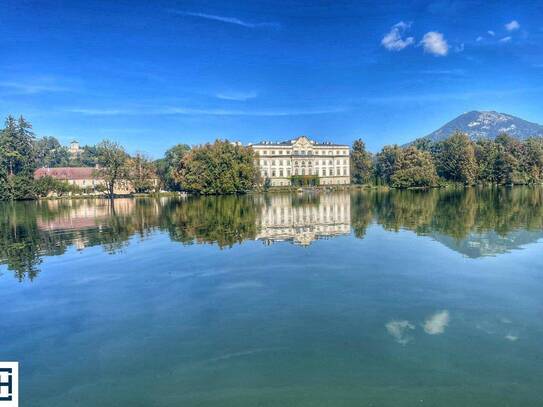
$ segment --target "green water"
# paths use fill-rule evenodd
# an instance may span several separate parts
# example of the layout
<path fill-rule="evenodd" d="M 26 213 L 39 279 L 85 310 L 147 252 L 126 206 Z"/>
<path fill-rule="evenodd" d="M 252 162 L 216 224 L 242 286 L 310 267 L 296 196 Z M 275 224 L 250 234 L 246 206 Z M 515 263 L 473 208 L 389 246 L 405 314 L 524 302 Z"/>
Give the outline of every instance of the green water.
<path fill-rule="evenodd" d="M 318 406 L 543 406 L 543 188 L 535 188 L 412 192 L 363 192 L 178 199 L 118 199 L 113 207 L 105 200 L 52 201 L 5 204 L 0 207 L 0 359 L 20 361 L 21 406 Z"/>

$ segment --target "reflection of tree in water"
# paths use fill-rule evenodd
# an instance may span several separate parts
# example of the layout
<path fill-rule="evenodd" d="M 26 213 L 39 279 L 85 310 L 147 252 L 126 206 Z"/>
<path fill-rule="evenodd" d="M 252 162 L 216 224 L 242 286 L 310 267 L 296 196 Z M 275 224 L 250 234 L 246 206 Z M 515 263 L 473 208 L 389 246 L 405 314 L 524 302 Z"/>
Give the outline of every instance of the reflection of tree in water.
<path fill-rule="evenodd" d="M 223 248 L 255 238 L 262 233 L 262 216 L 281 201 L 276 194 L 211 197 L 180 199 L 163 198 L 155 199 L 117 199 L 113 206 L 106 200 L 57 200 L 34 202 L 0 203 L 0 264 L 5 264 L 19 280 L 36 278 L 43 255 L 62 255 L 71 246 L 80 249 L 100 245 L 108 252 L 115 252 L 123 249 L 133 237 L 144 239 L 157 230 L 166 231 L 172 240 L 187 244 L 200 243 L 215 244 Z M 369 225 L 376 222 L 388 231 L 411 230 L 420 235 L 430 235 L 453 249 L 474 257 L 506 251 L 513 247 L 535 240 L 543 236 L 543 187 L 516 187 L 512 188 L 486 188 L 448 189 L 425 191 L 361 191 L 349 193 L 338 193 L 350 208 L 351 227 L 356 238 L 363 238 Z M 328 201 L 318 194 L 294 194 L 288 200 L 293 208 L 318 209 Z M 480 245 L 482 249 L 474 250 L 473 245 Z"/>
<path fill-rule="evenodd" d="M 489 247 L 479 251 L 470 250 L 472 256 L 491 254 L 502 252 L 525 243 L 527 239 L 532 241 L 543 236 L 543 189 L 539 187 L 516 187 L 514 188 L 491 188 L 445 189 L 425 191 L 366 191 L 353 194 L 351 199 L 352 226 L 356 237 L 363 236 L 367 227 L 373 219 L 385 229 L 395 231 L 402 229 L 411 230 L 420 235 L 431 235 L 453 249 L 464 252 L 464 247 L 469 247 L 470 243 L 478 245 L 485 244 Z M 515 238 L 508 242 L 506 237 L 511 236 L 515 231 Z M 518 231 L 532 232 L 529 237 L 524 233 L 519 235 Z"/>
<path fill-rule="evenodd" d="M 236 243 L 240 243 L 248 239 L 254 239 L 257 231 L 257 215 L 260 204 L 258 198 L 253 196 L 230 196 L 211 196 L 198 198 L 192 197 L 182 204 L 174 200 L 168 201 L 162 208 L 162 215 L 160 221 L 161 229 L 168 230 L 171 239 L 187 244 L 196 243 L 215 243 L 220 247 L 230 247 Z"/>

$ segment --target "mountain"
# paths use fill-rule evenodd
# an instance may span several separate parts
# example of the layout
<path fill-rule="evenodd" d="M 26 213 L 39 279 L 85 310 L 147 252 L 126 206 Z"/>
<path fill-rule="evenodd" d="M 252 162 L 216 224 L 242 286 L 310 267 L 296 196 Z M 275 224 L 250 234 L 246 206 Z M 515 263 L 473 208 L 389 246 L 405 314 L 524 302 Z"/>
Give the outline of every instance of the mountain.
<path fill-rule="evenodd" d="M 485 138 L 493 139 L 504 132 L 513 137 L 522 140 L 530 137 L 539 136 L 543 136 L 543 126 L 538 124 L 526 121 L 517 117 L 506 114 L 493 111 L 471 111 L 461 115 L 449 122 L 439 129 L 422 138 L 434 141 L 441 141 L 447 138 L 456 131 L 466 133 L 474 140 Z"/>

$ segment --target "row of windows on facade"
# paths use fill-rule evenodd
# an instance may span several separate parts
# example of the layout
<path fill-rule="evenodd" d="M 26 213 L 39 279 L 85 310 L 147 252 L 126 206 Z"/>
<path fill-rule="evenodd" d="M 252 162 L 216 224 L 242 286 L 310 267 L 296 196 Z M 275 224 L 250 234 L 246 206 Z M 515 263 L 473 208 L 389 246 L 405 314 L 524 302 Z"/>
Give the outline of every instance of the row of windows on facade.
<path fill-rule="evenodd" d="M 308 168 L 307 175 L 305 168 L 300 168 L 302 169 L 295 168 L 293 174 L 296 175 L 306 175 L 335 176 L 333 175 L 339 176 L 343 175 L 344 176 L 348 176 L 347 168 L 338 168 L 335 172 L 333 168 L 329 168 L 327 172 L 325 168 L 321 169 L 320 174 L 318 169 L 313 170 Z M 275 177 L 277 176 L 281 177 L 285 176 L 290 177 L 291 175 L 291 170 L 289 169 L 285 170 L 281 169 L 277 171 L 272 169 L 271 173 L 271 177 Z M 262 176 L 266 177 L 270 174 L 267 170 L 262 170 Z"/>
<path fill-rule="evenodd" d="M 293 162 L 295 166 L 302 165 L 300 166 L 304 166 L 306 165 L 306 161 L 300 161 L 295 160 Z M 335 163 L 337 165 L 347 165 L 347 160 L 345 159 L 343 160 L 336 160 Z M 320 165 L 327 165 L 327 164 L 326 160 L 321 160 Z M 270 162 L 272 166 L 276 166 L 276 162 L 275 160 L 271 160 Z M 281 166 L 283 165 L 283 160 L 277 160 L 278 165 Z M 261 161 L 262 165 L 268 165 L 268 161 L 264 160 Z M 291 165 L 291 161 L 285 160 L 284 164 L 287 165 Z M 334 161 L 329 159 L 328 164 L 329 165 L 333 165 Z M 308 165 L 308 166 L 312 166 L 314 162 L 310 161 L 307 161 Z M 318 159 L 315 163 L 316 167 L 317 166 L 319 165 Z"/>
<path fill-rule="evenodd" d="M 293 150 L 290 154 L 295 155 L 319 155 L 319 149 L 314 151 L 297 150 Z M 275 150 L 271 150 L 269 155 L 276 155 L 276 153 L 280 155 L 289 155 L 289 153 L 289 151 L 278 150 L 277 153 Z M 335 151 L 335 155 L 348 155 L 348 150 L 339 150 Z M 320 151 L 320 155 L 326 155 L 327 152 L 329 156 L 330 155 L 334 155 L 334 151 Z M 268 150 L 263 150 L 261 151 L 257 151 L 257 154 L 268 155 Z"/>
<path fill-rule="evenodd" d="M 347 179 L 341 179 L 337 180 L 330 180 L 329 182 L 323 179 L 320 183 L 320 185 L 345 185 L 349 184 L 349 180 Z M 281 180 L 277 183 L 273 185 L 284 186 L 289 186 L 291 185 L 290 181 L 281 181 Z"/>

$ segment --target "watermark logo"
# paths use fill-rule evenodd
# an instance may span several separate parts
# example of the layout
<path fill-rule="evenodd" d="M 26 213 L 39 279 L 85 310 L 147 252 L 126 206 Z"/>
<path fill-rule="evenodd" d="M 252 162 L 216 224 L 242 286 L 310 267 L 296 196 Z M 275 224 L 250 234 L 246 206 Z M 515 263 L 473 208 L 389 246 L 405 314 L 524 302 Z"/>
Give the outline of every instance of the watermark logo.
<path fill-rule="evenodd" d="M 18 362 L 0 362 L 0 407 L 19 407 L 18 386 L 19 381 L 18 379 L 19 367 Z"/>

